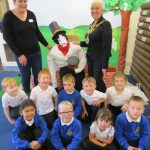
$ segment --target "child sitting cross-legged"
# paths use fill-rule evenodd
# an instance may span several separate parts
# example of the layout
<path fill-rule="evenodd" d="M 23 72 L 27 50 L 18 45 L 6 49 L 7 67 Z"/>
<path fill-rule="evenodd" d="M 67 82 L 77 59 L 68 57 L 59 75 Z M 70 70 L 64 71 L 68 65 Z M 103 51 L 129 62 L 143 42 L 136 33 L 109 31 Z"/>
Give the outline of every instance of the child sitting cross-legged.
<path fill-rule="evenodd" d="M 90 138 L 85 138 L 81 144 L 80 143 L 79 150 L 116 150 L 116 148 L 114 144 L 111 142 L 113 142 L 114 134 L 114 127 L 112 125 L 113 117 L 112 119 L 112 114 L 109 109 L 105 108 L 103 108 L 99 110 L 96 116 L 95 120 L 92 124 L 90 128 L 89 137 Z"/>
<path fill-rule="evenodd" d="M 44 69 L 40 71 L 38 75 L 38 80 L 39 84 L 35 87 L 33 88 L 31 92 L 30 97 L 35 103 L 37 108 L 37 112 L 43 117 L 46 122 L 49 129 L 51 129 L 53 125 L 53 123 L 56 119 L 57 118 L 57 114 L 55 110 L 57 107 L 57 93 L 55 89 L 51 86 L 50 85 L 50 74 L 46 69 L 45 71 Z M 53 103 L 53 99 L 54 97 L 54 101 Z M 55 106 L 54 104 L 55 101 Z"/>
<path fill-rule="evenodd" d="M 26 99 L 27 99 L 27 96 L 24 91 L 19 89 L 18 86 L 18 85 L 15 79 L 10 77 L 7 77 L 3 79 L 1 84 L 3 89 L 5 92 L 3 96 L 2 97 L 2 105 L 4 110 L 5 116 L 6 116 L 8 121 L 10 122 L 8 123 L 14 124 L 16 119 L 20 116 L 19 107 L 22 102 Z"/>
<path fill-rule="evenodd" d="M 50 138 L 52 143 L 56 150 L 77 150 L 80 143 L 82 139 L 82 129 L 80 121 L 78 120 L 74 117 L 74 113 L 72 104 L 68 101 L 62 101 L 58 106 L 58 114 L 59 118 L 55 121 L 53 127 L 51 131 L 51 135 Z"/>
<path fill-rule="evenodd" d="M 33 101 L 29 99 L 28 99 L 21 103 L 20 110 L 21 116 L 16 120 L 13 131 L 12 132 L 12 141 L 15 146 L 17 150 L 31 150 L 29 149 L 38 150 L 47 150 L 48 147 L 46 143 L 48 142 L 46 142 L 48 135 L 48 129 L 46 124 L 43 118 L 36 113 L 36 107 Z"/>

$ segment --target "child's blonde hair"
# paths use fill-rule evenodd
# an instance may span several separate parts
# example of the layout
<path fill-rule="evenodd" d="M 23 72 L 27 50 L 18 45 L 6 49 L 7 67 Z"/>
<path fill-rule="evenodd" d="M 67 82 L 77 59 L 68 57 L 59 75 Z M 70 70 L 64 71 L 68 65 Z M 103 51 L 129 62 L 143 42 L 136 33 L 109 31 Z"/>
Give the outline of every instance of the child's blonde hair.
<path fill-rule="evenodd" d="M 75 79 L 73 75 L 71 74 L 67 74 L 63 76 L 62 81 L 63 82 L 67 81 L 71 81 L 71 82 L 75 83 Z"/>
<path fill-rule="evenodd" d="M 82 86 L 85 82 L 92 83 L 95 85 L 96 85 L 96 81 L 95 78 L 89 76 L 85 77 L 82 81 Z"/>
<path fill-rule="evenodd" d="M 98 119 L 108 121 L 110 121 L 112 125 L 113 119 L 113 117 L 111 111 L 107 108 L 101 108 L 97 113 L 96 118 L 95 116 L 95 121 L 98 121 Z"/>
<path fill-rule="evenodd" d="M 72 103 L 68 101 L 63 101 L 59 103 L 58 108 L 58 113 L 60 109 L 62 106 L 69 106 L 73 109 Z"/>
<path fill-rule="evenodd" d="M 6 77 L 2 80 L 1 85 L 2 87 L 5 91 L 7 87 L 17 86 L 15 85 L 19 86 L 18 85 L 15 79 L 11 77 Z"/>
<path fill-rule="evenodd" d="M 114 82 L 116 77 L 122 77 L 126 82 L 127 80 L 126 76 L 123 72 L 119 71 L 117 73 L 116 71 L 113 77 L 113 82 Z"/>
<path fill-rule="evenodd" d="M 41 75 L 45 74 L 49 76 L 50 77 L 51 77 L 50 72 L 49 73 L 48 69 L 42 69 L 38 74 L 38 80 L 41 76 Z"/>
<path fill-rule="evenodd" d="M 144 105 L 144 99 L 139 96 L 131 96 L 128 101 L 128 104 L 133 101 L 135 102 L 139 102 L 143 103 L 143 107 Z"/>

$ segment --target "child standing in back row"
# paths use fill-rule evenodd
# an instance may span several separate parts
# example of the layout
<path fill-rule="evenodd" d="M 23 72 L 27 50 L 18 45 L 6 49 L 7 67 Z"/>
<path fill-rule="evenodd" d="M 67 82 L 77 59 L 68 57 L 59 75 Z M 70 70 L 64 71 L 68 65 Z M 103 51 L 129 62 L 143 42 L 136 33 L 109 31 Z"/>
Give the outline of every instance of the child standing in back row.
<path fill-rule="evenodd" d="M 39 82 L 38 86 L 34 87 L 31 92 L 30 97 L 35 103 L 37 108 L 37 112 L 43 117 L 46 122 L 49 129 L 51 129 L 53 125 L 53 123 L 57 117 L 57 114 L 55 110 L 57 107 L 57 93 L 55 89 L 51 86 L 50 85 L 50 74 L 47 70 L 43 70 L 39 72 L 38 77 L 38 82 Z M 53 99 L 54 98 L 55 106 L 54 108 Z"/>
<path fill-rule="evenodd" d="M 114 86 L 107 88 L 106 92 L 108 101 L 109 103 L 109 108 L 112 112 L 113 113 L 114 121 L 115 122 L 117 115 L 121 113 L 123 111 L 127 111 L 128 106 L 127 104 L 128 100 L 132 95 L 132 91 L 126 87 L 127 79 L 124 73 L 122 72 L 116 72 L 113 77 L 113 80 Z"/>
<path fill-rule="evenodd" d="M 3 79 L 1 84 L 3 89 L 5 92 L 3 96 L 2 97 L 2 104 L 4 111 L 6 117 L 9 122 L 9 123 L 14 124 L 16 119 L 20 116 L 19 107 L 22 102 L 26 99 L 27 99 L 27 96 L 24 91 L 19 89 L 18 86 L 18 85 L 15 79 L 10 77 L 7 77 Z"/>

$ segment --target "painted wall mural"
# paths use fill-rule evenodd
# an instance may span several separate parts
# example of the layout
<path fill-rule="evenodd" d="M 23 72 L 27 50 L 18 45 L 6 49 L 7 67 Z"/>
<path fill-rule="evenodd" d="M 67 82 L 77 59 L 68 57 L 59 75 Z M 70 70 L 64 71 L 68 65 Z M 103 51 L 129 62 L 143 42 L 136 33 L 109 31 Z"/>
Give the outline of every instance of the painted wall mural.
<path fill-rule="evenodd" d="M 53 1 L 45 0 L 44 1 L 38 0 L 29 0 L 28 3 L 28 9 L 33 11 L 36 15 L 39 27 L 41 31 L 45 37 L 51 45 L 54 45 L 53 41 L 51 40 L 52 34 L 49 29 L 48 26 L 52 21 L 56 21 L 60 25 L 62 29 L 67 31 L 67 34 L 79 35 L 79 40 L 84 40 L 84 37 L 88 29 L 88 25 L 92 22 L 92 19 L 90 13 L 90 8 L 91 0 L 63 0 L 64 1 L 57 0 Z M 112 26 L 113 30 L 112 56 L 110 60 L 109 65 L 114 66 L 118 66 L 118 58 L 120 46 L 121 20 L 121 16 L 120 14 L 114 15 L 114 11 L 104 12 L 104 17 L 110 21 Z M 47 67 L 46 57 L 48 53 L 48 50 L 47 50 L 41 45 L 42 56 L 43 60 L 43 67 Z M 8 0 L 9 6 L 11 10 L 14 6 L 12 0 Z M 106 0 L 109 1 L 111 0 Z"/>

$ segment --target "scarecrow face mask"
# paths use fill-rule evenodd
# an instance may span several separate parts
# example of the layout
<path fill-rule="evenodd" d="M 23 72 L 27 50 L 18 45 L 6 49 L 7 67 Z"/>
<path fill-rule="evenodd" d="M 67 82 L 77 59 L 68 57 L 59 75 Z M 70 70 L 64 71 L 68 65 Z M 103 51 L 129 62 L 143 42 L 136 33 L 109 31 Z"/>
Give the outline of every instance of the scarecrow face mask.
<path fill-rule="evenodd" d="M 58 43 L 63 47 L 65 47 L 67 45 L 67 41 L 66 37 L 60 34 L 58 37 Z"/>

